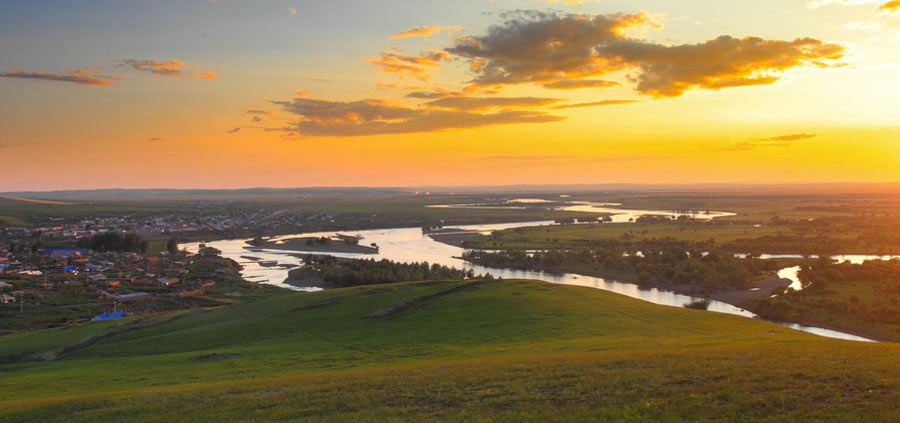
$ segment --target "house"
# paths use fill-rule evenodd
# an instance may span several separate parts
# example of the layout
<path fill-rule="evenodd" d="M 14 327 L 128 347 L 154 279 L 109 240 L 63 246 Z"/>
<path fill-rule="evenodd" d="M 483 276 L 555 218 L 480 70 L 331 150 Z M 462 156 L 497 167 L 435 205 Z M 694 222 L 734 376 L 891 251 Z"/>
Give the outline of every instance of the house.
<path fill-rule="evenodd" d="M 106 276 L 102 274 L 98 274 L 94 275 L 88 276 L 88 279 L 92 282 L 97 282 L 102 281 L 106 279 Z"/>
<path fill-rule="evenodd" d="M 3 294 L 0 294 L 0 303 L 5 304 L 17 302 L 15 297 Z"/>
<path fill-rule="evenodd" d="M 196 289 L 192 290 L 188 290 L 180 292 L 178 295 L 182 297 L 189 296 L 195 296 L 204 294 L 205 291 L 201 289 Z"/>
<path fill-rule="evenodd" d="M 179 279 L 175 278 L 169 278 L 161 277 L 157 279 L 158 283 L 166 286 L 170 286 L 179 283 Z"/>

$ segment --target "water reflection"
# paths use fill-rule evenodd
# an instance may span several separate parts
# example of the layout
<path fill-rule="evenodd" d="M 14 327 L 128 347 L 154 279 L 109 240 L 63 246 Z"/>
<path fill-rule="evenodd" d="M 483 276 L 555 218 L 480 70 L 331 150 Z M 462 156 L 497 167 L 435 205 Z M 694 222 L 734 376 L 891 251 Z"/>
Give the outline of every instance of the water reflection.
<path fill-rule="evenodd" d="M 710 220 L 722 217 L 735 216 L 736 213 L 716 211 L 699 211 L 677 210 L 670 211 L 625 209 L 619 208 L 620 203 L 604 203 L 581 201 L 572 201 L 572 205 L 560 207 L 559 210 L 576 212 L 601 213 L 609 213 L 613 223 L 624 223 L 633 222 L 642 216 L 659 216 L 673 218 L 688 217 L 699 220 Z"/>
<path fill-rule="evenodd" d="M 777 272 L 777 277 L 784 279 L 788 279 L 792 281 L 789 287 L 794 290 L 799 291 L 803 289 L 803 285 L 799 278 L 799 272 L 801 269 L 800 265 L 781 269 Z"/>

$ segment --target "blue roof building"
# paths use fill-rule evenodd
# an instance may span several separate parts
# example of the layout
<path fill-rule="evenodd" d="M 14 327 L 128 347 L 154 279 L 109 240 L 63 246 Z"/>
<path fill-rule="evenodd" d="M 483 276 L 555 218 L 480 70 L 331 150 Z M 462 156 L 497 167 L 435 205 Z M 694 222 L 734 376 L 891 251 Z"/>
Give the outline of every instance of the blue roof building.
<path fill-rule="evenodd" d="M 92 321 L 101 320 L 114 319 L 124 317 L 127 313 L 123 311 L 117 311 L 119 312 L 109 313 L 100 314 L 96 316 L 95 316 L 91 319 Z"/>

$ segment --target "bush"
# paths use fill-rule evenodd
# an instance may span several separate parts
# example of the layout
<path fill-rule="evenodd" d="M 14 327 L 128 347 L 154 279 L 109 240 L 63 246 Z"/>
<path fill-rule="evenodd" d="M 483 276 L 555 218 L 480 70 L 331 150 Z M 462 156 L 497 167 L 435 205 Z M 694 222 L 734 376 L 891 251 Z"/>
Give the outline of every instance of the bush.
<path fill-rule="evenodd" d="M 686 308 L 694 309 L 699 310 L 707 310 L 711 302 L 709 299 L 697 299 L 682 305 Z"/>

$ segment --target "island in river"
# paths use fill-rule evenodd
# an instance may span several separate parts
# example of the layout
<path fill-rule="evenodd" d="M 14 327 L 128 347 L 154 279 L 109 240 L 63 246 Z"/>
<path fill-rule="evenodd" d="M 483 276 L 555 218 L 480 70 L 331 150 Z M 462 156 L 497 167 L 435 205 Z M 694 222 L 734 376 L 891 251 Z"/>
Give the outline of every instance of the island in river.
<path fill-rule="evenodd" d="M 414 281 L 422 281 L 475 279 L 494 279 L 489 275 L 476 275 L 470 270 L 463 270 L 437 264 L 430 264 L 426 262 L 401 263 L 384 259 L 380 260 L 368 259 L 351 259 L 322 255 L 308 255 L 303 258 L 306 265 L 288 272 L 288 276 L 284 283 L 298 287 L 338 288 L 342 287 Z"/>
<path fill-rule="evenodd" d="M 258 240 L 250 241 L 249 243 L 260 249 L 272 249 L 289 251 L 329 253 L 378 254 L 379 248 L 374 244 L 369 246 L 359 245 L 360 237 L 338 234 L 331 237 L 297 237 L 274 240 Z"/>

